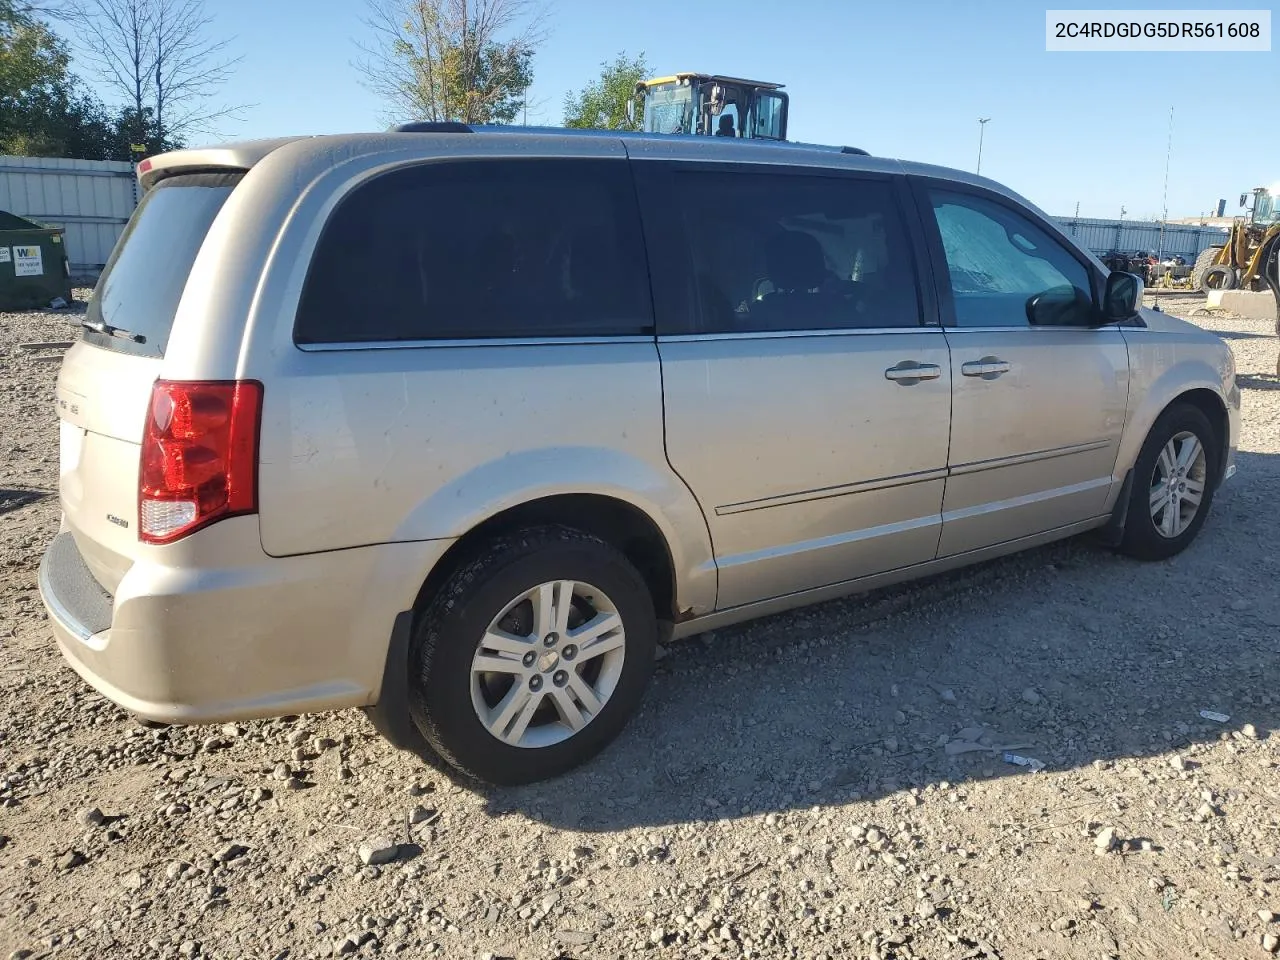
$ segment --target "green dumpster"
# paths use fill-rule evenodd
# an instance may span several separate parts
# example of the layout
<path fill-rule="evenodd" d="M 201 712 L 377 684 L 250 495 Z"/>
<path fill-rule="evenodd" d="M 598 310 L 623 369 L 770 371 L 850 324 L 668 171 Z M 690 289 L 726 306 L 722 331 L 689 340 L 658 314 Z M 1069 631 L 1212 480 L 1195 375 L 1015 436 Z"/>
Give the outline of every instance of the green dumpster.
<path fill-rule="evenodd" d="M 0 210 L 0 311 L 44 307 L 59 297 L 70 303 L 71 297 L 70 269 L 63 239 L 64 231 Z"/>

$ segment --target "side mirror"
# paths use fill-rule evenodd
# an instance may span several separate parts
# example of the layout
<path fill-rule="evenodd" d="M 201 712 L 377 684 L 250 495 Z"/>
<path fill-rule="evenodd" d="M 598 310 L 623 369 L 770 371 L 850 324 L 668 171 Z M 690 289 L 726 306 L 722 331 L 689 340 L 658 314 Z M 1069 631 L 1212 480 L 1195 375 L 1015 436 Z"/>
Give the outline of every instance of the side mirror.
<path fill-rule="evenodd" d="M 1073 286 L 1062 285 L 1035 295 L 1027 301 L 1026 310 L 1029 322 L 1035 326 L 1093 326 L 1098 324 L 1098 314 L 1089 295 Z"/>
<path fill-rule="evenodd" d="M 1141 307 L 1144 290 L 1143 280 L 1135 274 L 1124 272 L 1113 272 L 1107 276 L 1104 292 L 1102 308 L 1103 322 L 1107 323 L 1126 320 L 1136 315 Z"/>

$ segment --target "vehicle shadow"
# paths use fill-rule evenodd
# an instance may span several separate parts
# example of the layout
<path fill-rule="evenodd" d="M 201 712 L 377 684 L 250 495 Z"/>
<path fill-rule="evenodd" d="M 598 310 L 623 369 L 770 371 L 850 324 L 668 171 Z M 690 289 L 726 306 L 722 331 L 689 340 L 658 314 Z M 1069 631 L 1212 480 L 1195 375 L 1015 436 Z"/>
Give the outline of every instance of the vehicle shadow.
<path fill-rule="evenodd" d="M 1213 333 L 1224 340 L 1268 339 L 1274 339 L 1273 335 L 1268 333 L 1257 333 L 1233 330 L 1214 330 Z"/>
<path fill-rule="evenodd" d="M 1280 390 L 1280 376 L 1262 374 L 1264 375 L 1237 375 L 1236 382 L 1242 390 L 1261 390 L 1265 391 Z"/>
<path fill-rule="evenodd" d="M 1273 492 L 1280 479 L 1280 455 L 1239 454 L 1237 476 L 1219 491 L 1212 514 L 1196 543 L 1181 555 L 1163 563 L 1136 563 L 1082 537 L 922 582 L 783 614 L 675 644 L 660 663 L 641 714 L 599 759 L 557 780 L 527 787 L 485 790 L 491 813 L 518 811 L 554 826 L 588 832 L 677 824 L 825 805 L 842 805 L 932 785 L 1030 774 L 1004 758 L 1004 751 L 1042 762 L 1050 772 L 1189 748 L 1251 723 L 1260 738 L 1276 734 L 1280 702 L 1273 685 L 1280 663 L 1280 560 L 1271 549 L 1280 530 Z M 1227 714 L 1227 724 L 1202 718 L 1201 709 Z"/>
<path fill-rule="evenodd" d="M 0 488 L 0 515 L 11 512 L 54 495 L 51 491 L 40 490 Z"/>

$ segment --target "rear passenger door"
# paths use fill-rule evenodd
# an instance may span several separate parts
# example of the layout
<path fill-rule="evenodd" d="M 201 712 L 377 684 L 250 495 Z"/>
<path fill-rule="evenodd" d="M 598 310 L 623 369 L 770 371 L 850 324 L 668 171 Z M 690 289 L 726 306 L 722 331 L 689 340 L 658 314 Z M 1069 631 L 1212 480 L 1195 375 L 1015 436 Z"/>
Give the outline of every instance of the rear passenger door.
<path fill-rule="evenodd" d="M 675 516 L 697 516 L 695 505 L 652 479 L 669 475 L 662 438 L 662 398 L 639 215 L 631 173 L 620 147 L 601 140 L 573 147 L 591 157 L 470 156 L 460 147 L 459 158 L 404 164 L 384 172 L 385 160 L 371 155 L 368 176 L 344 194 L 325 224 L 303 286 L 290 346 L 271 349 L 261 433 L 260 514 L 263 547 L 271 555 L 290 555 L 366 545 L 460 536 L 493 511 L 533 498 L 566 493 L 611 493 L 641 484 Z"/>
<path fill-rule="evenodd" d="M 917 249 L 905 215 L 905 187 L 891 177 L 830 170 L 634 160 L 650 258 L 663 379 L 667 454 L 671 464 L 694 492 L 708 520 L 719 573 L 718 607 L 731 607 L 932 560 L 938 544 L 948 442 L 951 380 L 947 344 L 924 304 L 914 265 Z"/>
<path fill-rule="evenodd" d="M 952 430 L 940 557 L 952 555 L 1061 528 L 1105 515 L 1127 406 L 1129 368 L 1126 344 L 1117 326 L 1097 326 L 1097 278 L 1093 267 L 1023 206 L 984 190 L 923 180 L 920 196 L 935 250 L 943 319 L 951 347 L 953 382 Z M 1053 307 L 1034 311 L 1029 305 L 1037 297 Z"/>

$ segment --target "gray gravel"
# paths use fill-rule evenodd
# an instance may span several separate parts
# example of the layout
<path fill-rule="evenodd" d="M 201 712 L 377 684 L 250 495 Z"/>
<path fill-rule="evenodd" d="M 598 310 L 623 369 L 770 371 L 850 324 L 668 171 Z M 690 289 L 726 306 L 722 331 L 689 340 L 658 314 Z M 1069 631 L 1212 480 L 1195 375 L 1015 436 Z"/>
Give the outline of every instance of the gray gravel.
<path fill-rule="evenodd" d="M 600 760 L 556 783 L 478 793 L 387 747 L 359 712 L 202 728 L 145 728 L 88 689 L 55 653 L 34 585 L 39 554 L 56 528 L 56 432 L 49 398 L 57 367 L 15 347 L 18 341 L 67 338 L 67 319 L 50 313 L 1 315 L 0 506 L 0 687 L 0 957 L 295 958 L 342 956 L 598 958 L 630 956 L 808 958 L 1266 957 L 1280 948 L 1280 688 L 1280 554 L 1280 385 L 1270 324 L 1202 312 L 1192 318 L 1227 338 L 1236 353 L 1246 409 L 1239 475 L 1222 491 L 1198 544 L 1168 564 L 1138 565 L 1078 540 L 875 596 L 811 608 L 674 645 L 663 660 L 641 716 Z M 1165 308 L 1190 315 L 1204 303 L 1180 298 Z M 1201 709 L 1228 714 L 1225 724 L 1201 718 Z"/>

